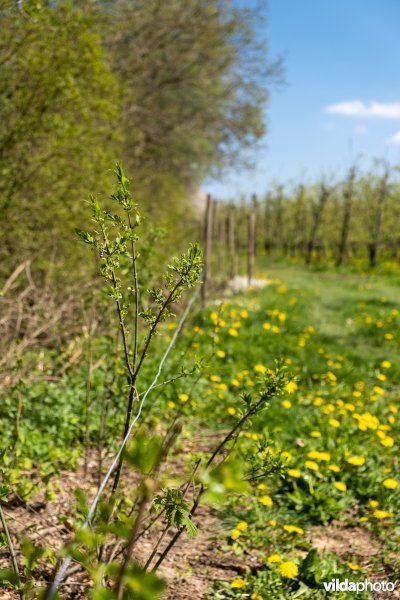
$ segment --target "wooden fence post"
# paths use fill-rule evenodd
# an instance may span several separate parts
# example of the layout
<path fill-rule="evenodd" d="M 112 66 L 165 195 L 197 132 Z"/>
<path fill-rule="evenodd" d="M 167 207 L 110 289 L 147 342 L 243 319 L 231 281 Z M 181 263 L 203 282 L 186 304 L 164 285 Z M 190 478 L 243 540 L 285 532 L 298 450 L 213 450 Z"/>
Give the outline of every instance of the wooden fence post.
<path fill-rule="evenodd" d="M 229 277 L 231 280 L 235 278 L 237 274 L 237 257 L 235 245 L 235 228 L 234 211 L 234 207 L 230 206 L 227 218 L 227 240 L 228 244 L 229 266 Z"/>
<path fill-rule="evenodd" d="M 224 281 L 226 277 L 226 238 L 227 234 L 226 223 L 226 207 L 219 204 L 220 212 L 218 221 L 217 225 L 218 257 L 219 265 L 218 270 L 221 277 Z"/>
<path fill-rule="evenodd" d="M 207 195 L 204 228 L 204 257 L 203 280 L 201 291 L 201 300 L 203 308 L 204 308 L 206 304 L 210 271 L 210 266 L 212 246 L 213 217 L 213 200 L 210 194 Z"/>
<path fill-rule="evenodd" d="M 260 226 L 260 221 L 258 212 L 258 205 L 259 205 L 257 196 L 256 194 L 252 194 L 251 200 L 252 204 L 252 212 L 253 210 L 255 216 L 254 217 L 255 222 L 254 227 L 254 257 L 258 256 L 258 242 L 259 236 L 258 234 Z"/>
<path fill-rule="evenodd" d="M 248 284 L 250 287 L 253 277 L 254 264 L 255 246 L 255 213 L 253 208 L 248 215 L 248 236 L 247 259 L 247 266 Z"/>

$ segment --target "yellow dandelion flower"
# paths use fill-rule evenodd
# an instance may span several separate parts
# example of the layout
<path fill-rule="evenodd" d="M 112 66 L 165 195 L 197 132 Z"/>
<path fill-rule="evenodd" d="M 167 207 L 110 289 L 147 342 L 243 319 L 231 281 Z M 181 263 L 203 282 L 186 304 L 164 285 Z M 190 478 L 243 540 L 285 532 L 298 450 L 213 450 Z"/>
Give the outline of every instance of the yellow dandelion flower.
<path fill-rule="evenodd" d="M 233 529 L 230 535 L 231 539 L 235 541 L 236 540 L 240 537 L 241 533 L 240 530 L 236 529 Z"/>
<path fill-rule="evenodd" d="M 287 459 L 285 460 L 289 463 L 290 462 L 292 458 L 292 454 L 291 453 L 287 451 L 283 451 L 281 454 L 282 458 Z"/>
<path fill-rule="evenodd" d="M 256 364 L 254 367 L 254 371 L 260 373 L 264 373 L 268 370 L 267 369 L 264 365 L 260 364 Z"/>
<path fill-rule="evenodd" d="M 388 489 L 391 490 L 393 490 L 397 488 L 398 484 L 397 480 L 393 478 L 388 478 L 383 481 L 383 486 Z"/>
<path fill-rule="evenodd" d="M 216 352 L 216 356 L 220 358 L 224 358 L 226 355 L 225 351 L 221 350 L 217 350 Z"/>
<path fill-rule="evenodd" d="M 393 447 L 394 443 L 394 439 L 390 436 L 384 436 L 380 441 L 381 445 L 388 448 Z"/>
<path fill-rule="evenodd" d="M 282 558 L 277 554 L 273 554 L 268 557 L 267 562 L 272 563 L 278 563 L 282 562 Z"/>
<path fill-rule="evenodd" d="M 283 408 L 288 409 L 290 409 L 292 407 L 292 403 L 288 400 L 283 400 L 281 404 Z"/>
<path fill-rule="evenodd" d="M 336 473 L 340 472 L 340 467 L 334 464 L 330 464 L 327 468 L 333 472 L 337 472 Z"/>
<path fill-rule="evenodd" d="M 289 561 L 285 561 L 280 564 L 279 568 L 279 572 L 282 577 L 289 579 L 295 579 L 298 575 L 298 567 L 295 562 Z"/>
<path fill-rule="evenodd" d="M 390 367 L 392 366 L 390 361 L 386 360 L 383 360 L 381 364 L 381 368 L 386 369 L 392 368 Z"/>
<path fill-rule="evenodd" d="M 227 389 L 227 385 L 224 383 L 218 383 L 214 384 L 214 386 L 216 389 L 226 390 Z"/>
<path fill-rule="evenodd" d="M 285 386 L 285 391 L 290 394 L 291 394 L 297 391 L 298 387 L 297 383 L 294 381 L 289 381 Z"/>
<path fill-rule="evenodd" d="M 249 314 L 247 309 L 242 309 L 240 312 L 241 319 L 242 318 L 248 318 L 248 314 Z"/>
<path fill-rule="evenodd" d="M 266 495 L 262 495 L 264 496 L 260 497 L 259 502 L 263 504 L 264 506 L 269 507 L 273 505 L 273 502 L 270 496 Z"/>
<path fill-rule="evenodd" d="M 311 431 L 311 437 L 316 438 L 317 438 L 321 437 L 321 435 L 320 431 L 314 430 L 315 431 Z"/>
<path fill-rule="evenodd" d="M 236 337 L 238 336 L 238 332 L 237 329 L 231 328 L 228 331 L 229 335 L 234 336 L 232 337 Z"/>
<path fill-rule="evenodd" d="M 334 486 L 338 491 L 345 492 L 347 489 L 347 487 L 345 483 L 344 482 L 336 481 L 334 482 Z"/>
<path fill-rule="evenodd" d="M 329 461 L 330 459 L 330 454 L 327 452 L 322 452 L 314 450 L 315 451 L 310 451 L 307 456 L 311 459 L 326 461 Z"/>
<path fill-rule="evenodd" d="M 394 338 L 393 334 L 391 333 L 386 333 L 384 336 L 385 339 L 389 341 L 393 340 Z"/>
<path fill-rule="evenodd" d="M 283 529 L 289 533 L 297 533 L 301 535 L 304 534 L 304 530 L 301 528 L 297 526 L 291 525 L 283 525 Z"/>
<path fill-rule="evenodd" d="M 330 419 L 329 418 L 329 423 L 332 427 L 337 428 L 341 427 L 340 426 L 340 422 L 336 419 L 332 419 L 334 418 Z"/>
<path fill-rule="evenodd" d="M 245 581 L 242 579 L 236 579 L 231 583 L 231 587 L 239 589 L 244 587 L 245 585 Z"/>
<path fill-rule="evenodd" d="M 300 470 L 296 469 L 289 469 L 287 472 L 287 474 L 291 477 L 295 478 L 299 478 L 301 477 L 301 473 Z"/>
<path fill-rule="evenodd" d="M 359 565 L 349 562 L 348 561 L 347 565 L 350 569 L 355 571 L 360 570 L 361 570 L 361 567 Z"/>
<path fill-rule="evenodd" d="M 242 521 L 237 524 L 236 529 L 238 529 L 240 531 L 246 531 L 248 527 L 248 523 L 246 521 Z"/>
<path fill-rule="evenodd" d="M 174 409 L 176 406 L 174 402 L 172 401 L 168 401 L 168 403 L 167 404 L 170 409 Z"/>
<path fill-rule="evenodd" d="M 229 407 L 227 410 L 228 413 L 232 416 L 236 414 L 236 409 L 232 407 Z"/>
<path fill-rule="evenodd" d="M 368 503 L 371 508 L 377 508 L 379 504 L 376 500 L 369 500 L 369 502 Z"/>
<path fill-rule="evenodd" d="M 180 395 L 179 393 L 179 397 L 178 395 L 180 401 L 184 403 L 188 401 L 189 397 L 189 395 L 185 393 L 181 393 Z"/>
<path fill-rule="evenodd" d="M 362 456 L 350 456 L 347 460 L 348 463 L 354 466 L 361 466 L 365 464 L 365 458 Z"/>
<path fill-rule="evenodd" d="M 273 527 L 275 527 L 277 525 L 277 521 L 273 519 L 272 519 L 268 521 L 269 525 Z"/>
<path fill-rule="evenodd" d="M 305 466 L 309 469 L 315 471 L 317 471 L 319 468 L 318 464 L 314 461 L 310 460 L 305 462 Z"/>
<path fill-rule="evenodd" d="M 385 390 L 379 386 L 374 386 L 373 388 L 373 392 L 379 395 L 383 395 L 385 394 Z"/>
<path fill-rule="evenodd" d="M 378 519 L 383 519 L 390 518 L 394 515 L 391 513 L 386 511 L 380 510 L 376 510 L 373 512 L 373 516 Z"/>

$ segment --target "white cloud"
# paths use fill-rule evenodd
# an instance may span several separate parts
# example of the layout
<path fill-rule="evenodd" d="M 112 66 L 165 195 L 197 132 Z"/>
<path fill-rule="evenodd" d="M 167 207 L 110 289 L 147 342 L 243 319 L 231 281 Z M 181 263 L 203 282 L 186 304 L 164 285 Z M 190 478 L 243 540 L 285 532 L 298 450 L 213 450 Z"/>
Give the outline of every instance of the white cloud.
<path fill-rule="evenodd" d="M 400 102 L 396 103 L 387 103 L 371 102 L 367 103 L 357 100 L 352 101 L 346 101 L 335 104 L 329 105 L 325 108 L 326 113 L 338 114 L 346 116 L 363 117 L 370 117 L 385 118 L 400 119 Z"/>
<path fill-rule="evenodd" d="M 389 145 L 400 145 L 400 130 L 393 135 L 385 140 L 385 143 Z"/>
<path fill-rule="evenodd" d="M 367 127 L 363 124 L 361 124 L 354 127 L 354 133 L 358 135 L 364 134 L 367 133 Z"/>

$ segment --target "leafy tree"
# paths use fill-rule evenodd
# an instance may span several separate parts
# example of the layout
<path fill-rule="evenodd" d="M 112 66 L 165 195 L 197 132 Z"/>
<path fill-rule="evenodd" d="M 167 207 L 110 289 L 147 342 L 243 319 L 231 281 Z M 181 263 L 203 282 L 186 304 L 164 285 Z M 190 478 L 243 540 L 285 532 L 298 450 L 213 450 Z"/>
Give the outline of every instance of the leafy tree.
<path fill-rule="evenodd" d="M 93 3 L 89 0 L 44 1 L 43 5 L 30 0 L 21 3 L 0 0 L 0 21 L 3 34 L 0 40 L 0 209 L 2 214 L 0 259 L 4 276 L 26 257 L 33 258 L 42 272 L 49 272 L 51 264 L 70 269 L 82 264 L 81 256 L 72 242 L 76 224 L 81 222 L 88 190 L 107 189 L 107 180 L 98 178 L 117 159 L 122 159 L 133 176 L 135 191 L 146 212 L 156 213 L 156 225 L 170 225 L 175 247 L 199 230 L 195 214 L 188 199 L 203 179 L 237 159 L 241 149 L 252 146 L 264 133 L 264 107 L 268 98 L 267 87 L 279 71 L 279 65 L 267 62 L 267 49 L 261 38 L 259 24 L 263 9 L 242 7 L 231 0 L 170 0 L 112 0 Z"/>
<path fill-rule="evenodd" d="M 5 0 L 0 2 L 0 18 L 2 34 L 0 41 L 0 61 L 1 67 L 0 94 L 0 210 L 2 214 L 0 262 L 8 270 L 25 257 L 36 257 L 43 268 L 48 267 L 49 257 L 66 256 L 75 242 L 73 230 L 83 205 L 81 199 L 90 187 L 97 188 L 99 175 L 111 162 L 110 154 L 114 151 L 115 126 L 118 104 L 117 83 L 107 63 L 100 36 L 95 31 L 96 16 L 94 12 L 80 8 L 68 1 L 51 7 L 37 8 L 24 4 L 24 15 Z M 70 252 L 72 261 L 75 254 Z"/>
<path fill-rule="evenodd" d="M 119 24 L 112 29 L 115 33 L 108 43 L 113 59 L 114 68 L 124 82 L 123 113 L 124 130 L 127 134 L 124 140 L 124 159 L 131 172 L 136 174 L 139 188 L 146 190 L 149 207 L 160 209 L 160 200 L 165 199 L 169 209 L 171 198 L 171 188 L 178 186 L 181 194 L 212 172 L 237 158 L 239 150 L 251 146 L 263 135 L 265 130 L 264 107 L 268 97 L 267 86 L 279 71 L 279 65 L 267 62 L 267 48 L 260 38 L 255 20 L 260 18 L 261 10 L 241 8 L 230 0 L 171 0 L 167 2 L 160 0 L 120 0 L 114 3 Z"/>

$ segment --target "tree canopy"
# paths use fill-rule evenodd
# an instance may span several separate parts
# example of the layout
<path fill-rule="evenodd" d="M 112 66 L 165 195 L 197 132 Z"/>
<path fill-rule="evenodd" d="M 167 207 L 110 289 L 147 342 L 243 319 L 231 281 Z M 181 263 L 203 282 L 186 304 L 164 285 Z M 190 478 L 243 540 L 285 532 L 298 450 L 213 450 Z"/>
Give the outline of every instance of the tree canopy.
<path fill-rule="evenodd" d="M 187 210 L 190 191 L 206 176 L 238 159 L 241 150 L 254 144 L 265 132 L 264 110 L 271 78 L 279 72 L 278 65 L 270 63 L 266 46 L 261 37 L 255 20 L 263 14 L 263 9 L 242 8 L 230 0 L 170 0 L 123 0 L 95 3 L 86 0 L 39 3 L 26 1 L 19 7 L 10 0 L 0 0 L 1 37 L 0 42 L 0 208 L 2 216 L 2 243 L 1 257 L 5 270 L 26 256 L 35 256 L 46 263 L 49 256 L 72 256 L 73 233 L 89 190 L 105 188 L 104 175 L 116 160 L 122 159 L 146 210 L 160 215 L 160 219 L 171 218 L 180 210 Z"/>

